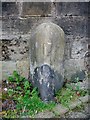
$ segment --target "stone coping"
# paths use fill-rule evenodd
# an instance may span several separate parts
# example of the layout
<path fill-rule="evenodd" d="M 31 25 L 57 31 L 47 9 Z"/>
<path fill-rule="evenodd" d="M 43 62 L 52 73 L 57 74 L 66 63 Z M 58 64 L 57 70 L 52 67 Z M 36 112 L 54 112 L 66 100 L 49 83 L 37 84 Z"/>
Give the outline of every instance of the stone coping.
<path fill-rule="evenodd" d="M 66 113 L 70 111 L 69 110 L 73 109 L 77 106 L 89 101 L 90 101 L 90 96 L 89 95 L 85 95 L 87 96 L 81 97 L 75 101 L 73 102 L 71 102 L 70 106 L 69 104 L 69 108 L 67 108 L 61 105 L 62 104 L 57 104 L 51 111 L 47 110 L 39 113 L 34 116 L 34 118 L 55 118 L 56 116 L 60 116 L 60 117 Z"/>

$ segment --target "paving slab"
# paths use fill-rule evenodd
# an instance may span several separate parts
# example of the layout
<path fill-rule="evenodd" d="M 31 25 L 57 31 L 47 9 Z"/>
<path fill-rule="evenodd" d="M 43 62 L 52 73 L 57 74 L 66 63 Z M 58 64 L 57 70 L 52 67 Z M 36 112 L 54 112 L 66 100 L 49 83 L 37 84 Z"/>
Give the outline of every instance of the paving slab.
<path fill-rule="evenodd" d="M 90 101 L 90 96 L 89 95 L 85 95 L 87 96 L 81 97 L 78 99 L 83 102 L 87 102 Z"/>
<path fill-rule="evenodd" d="M 83 103 L 79 100 L 74 101 L 76 102 L 71 102 L 71 104 L 69 106 L 70 109 L 73 109 L 77 106 Z"/>
<path fill-rule="evenodd" d="M 33 118 L 54 118 L 55 116 L 56 115 L 52 112 L 48 111 L 43 111 L 45 112 L 41 112 L 34 116 L 36 117 Z"/>
<path fill-rule="evenodd" d="M 71 112 L 68 114 L 69 115 L 65 117 L 67 118 L 87 118 L 87 115 L 81 112 Z"/>
<path fill-rule="evenodd" d="M 67 112 L 68 112 L 68 110 L 70 109 L 66 108 L 60 104 L 56 105 L 54 109 L 53 108 L 53 112 L 56 114 L 54 115 L 62 115 Z"/>

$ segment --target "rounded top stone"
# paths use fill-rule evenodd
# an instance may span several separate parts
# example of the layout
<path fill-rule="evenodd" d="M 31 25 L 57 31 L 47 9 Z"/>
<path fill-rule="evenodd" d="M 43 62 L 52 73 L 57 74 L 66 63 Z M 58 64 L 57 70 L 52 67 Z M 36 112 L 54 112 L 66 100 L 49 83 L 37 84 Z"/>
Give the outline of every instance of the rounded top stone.
<path fill-rule="evenodd" d="M 40 66 L 44 64 L 50 65 L 53 68 L 59 73 L 63 74 L 62 71 L 63 73 L 62 67 L 63 67 L 62 63 L 63 65 L 64 53 L 65 43 L 64 36 L 64 32 L 62 28 L 54 23 L 50 22 L 45 22 L 43 23 L 36 27 L 36 28 L 33 32 L 30 39 L 30 57 L 31 59 L 30 64 L 32 71 L 38 66 Z"/>
<path fill-rule="evenodd" d="M 37 29 L 42 28 L 50 28 L 48 27 L 52 28 L 53 28 L 53 27 L 58 29 L 62 31 L 64 30 L 61 28 L 61 27 L 54 23 L 50 22 L 45 22 L 41 24 L 37 27 Z"/>
<path fill-rule="evenodd" d="M 45 33 L 48 34 L 50 35 L 48 36 L 52 35 L 52 37 L 54 32 L 56 34 L 58 31 L 60 35 L 61 32 L 61 36 L 64 36 L 64 32 L 62 28 L 54 23 L 50 22 L 45 22 L 41 24 L 36 28 L 36 32 L 35 33 L 38 31 L 42 31 L 45 35 Z"/>

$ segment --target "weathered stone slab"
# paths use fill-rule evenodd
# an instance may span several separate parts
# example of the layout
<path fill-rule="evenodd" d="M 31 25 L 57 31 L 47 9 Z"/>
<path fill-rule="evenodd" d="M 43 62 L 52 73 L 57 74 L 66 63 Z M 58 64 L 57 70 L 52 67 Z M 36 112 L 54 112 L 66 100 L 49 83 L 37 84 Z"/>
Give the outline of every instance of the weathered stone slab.
<path fill-rule="evenodd" d="M 85 102 L 86 102 L 90 101 L 90 95 L 85 95 L 87 96 L 81 97 L 78 99 L 84 103 Z"/>
<path fill-rule="evenodd" d="M 18 70 L 19 74 L 28 79 L 30 70 L 30 65 L 29 61 L 30 63 L 29 59 L 24 60 L 18 61 L 16 63 L 17 72 Z"/>
<path fill-rule="evenodd" d="M 84 58 L 87 51 L 88 51 L 88 46 L 87 48 L 88 44 L 88 43 L 85 38 L 81 39 L 83 38 L 80 39 L 80 38 L 76 39 L 75 39 L 72 45 L 71 50 L 71 58 L 73 58 L 78 59 L 79 57 L 79 59 Z"/>
<path fill-rule="evenodd" d="M 90 103 L 86 103 L 88 104 L 85 104 L 85 112 L 87 112 L 90 116 Z"/>
<path fill-rule="evenodd" d="M 89 15 L 87 23 L 88 24 L 87 27 L 87 35 L 90 40 L 90 26 L 89 28 L 90 24 L 90 15 Z M 90 8 L 89 7 L 89 9 L 90 9 Z"/>
<path fill-rule="evenodd" d="M 34 118 L 54 118 L 55 116 L 53 112 L 47 111 L 46 111 L 36 114 Z"/>
<path fill-rule="evenodd" d="M 76 83 L 70 83 L 71 86 L 78 86 L 79 83 L 79 85 L 80 90 L 89 90 L 90 88 L 90 84 L 88 80 L 87 79 L 80 82 Z M 75 87 L 74 89 L 76 89 Z"/>
<path fill-rule="evenodd" d="M 26 35 L 26 34 L 30 35 L 31 28 L 32 29 L 34 28 L 32 27 L 37 28 L 35 27 L 44 21 L 49 21 L 50 20 L 51 22 L 52 17 L 39 17 L 35 16 L 37 17 L 30 16 L 32 17 L 19 18 L 18 16 L 18 18 L 14 16 L 10 17 L 3 17 L 2 20 L 2 36 L 4 36 L 3 33 L 7 35 L 7 37 L 11 35 L 11 36 L 16 35 L 14 36 L 21 35 Z"/>
<path fill-rule="evenodd" d="M 37 67 L 34 72 L 33 78 L 32 82 L 35 87 L 37 87 L 40 93 L 41 97 L 41 99 L 45 102 L 52 101 L 50 100 L 54 101 L 55 92 L 57 92 L 60 88 L 61 90 L 64 81 L 62 77 L 58 74 L 56 73 L 58 72 L 54 72 L 54 70 L 50 68 L 51 67 L 45 64 L 40 67 Z"/>
<path fill-rule="evenodd" d="M 84 37 L 79 36 L 67 35 L 65 39 L 66 40 L 65 53 L 65 59 L 83 59 L 85 56 L 88 50 L 88 38 L 84 36 Z"/>
<path fill-rule="evenodd" d="M 45 16 L 51 13 L 51 3 L 49 2 L 24 2 L 22 6 L 22 12 L 21 16 L 28 16 L 26 15 L 31 16 L 38 15 Z"/>
<path fill-rule="evenodd" d="M 29 60 L 27 59 L 23 59 L 25 60 L 17 61 L 2 61 L 2 65 L 1 63 L 2 67 L 1 71 L 0 69 L 1 74 L 0 72 L 1 75 L 2 74 L 2 78 L 3 80 L 7 80 L 8 76 L 11 75 L 12 75 L 13 71 L 17 70 L 20 75 L 27 78 L 29 77 L 29 69 L 30 71 L 29 65 L 30 67 Z M 1 76 L 0 74 L 0 78 Z"/>
<path fill-rule="evenodd" d="M 67 113 L 69 109 L 65 107 L 60 104 L 58 104 L 58 106 L 57 104 L 53 110 L 53 112 L 57 115 L 62 115 L 66 113 L 66 111 Z"/>
<path fill-rule="evenodd" d="M 88 74 L 89 75 L 90 74 L 90 52 L 88 48 L 88 51 L 85 55 L 85 67 Z M 88 75 L 88 78 L 90 77 Z"/>
<path fill-rule="evenodd" d="M 2 61 L 2 78 L 3 80 L 7 80 L 8 76 L 11 75 L 12 75 L 13 71 L 16 70 L 16 63 L 13 61 Z"/>
<path fill-rule="evenodd" d="M 68 59 L 70 60 L 65 60 L 65 65 L 64 63 L 65 69 L 65 77 L 66 79 L 74 81 L 75 79 L 75 78 L 79 77 L 80 80 L 84 80 L 86 75 L 85 74 L 85 70 L 84 59 Z"/>
<path fill-rule="evenodd" d="M 0 61 L 0 85 L 2 82 L 2 61 Z"/>
<path fill-rule="evenodd" d="M 0 0 L 0 18 L 2 15 L 2 2 Z"/>
<path fill-rule="evenodd" d="M 2 59 L 2 41 L 0 39 L 0 62 Z"/>
<path fill-rule="evenodd" d="M 58 26 L 56 24 L 49 22 L 51 23 L 44 23 L 38 26 L 35 31 L 31 37 L 30 44 L 30 52 L 31 64 L 30 62 L 31 68 L 31 73 L 33 74 L 34 69 L 38 66 L 40 66 L 44 64 L 48 64 L 49 65 L 55 70 L 63 76 L 63 60 L 65 44 L 64 37 L 64 33 L 62 29 Z"/>
<path fill-rule="evenodd" d="M 75 102 L 71 102 L 69 106 L 70 109 L 74 109 L 75 107 L 80 105 L 81 104 L 83 103 L 81 101 L 77 99 Z M 82 98 L 83 98 L 83 97 L 82 96 Z"/>
<path fill-rule="evenodd" d="M 2 37 L 2 20 L 0 20 L 0 37 Z"/>
<path fill-rule="evenodd" d="M 30 31 L 32 25 L 34 21 L 34 18 L 32 22 L 32 18 L 26 19 L 21 19 L 17 17 L 13 16 L 15 17 L 3 17 L 2 20 L 2 31 L 6 33 L 7 33 L 7 37 L 9 34 L 14 35 L 19 35 L 17 34 L 21 35 L 19 34 L 25 34 Z"/>
<path fill-rule="evenodd" d="M 56 92 L 58 90 L 62 87 L 64 80 L 64 67 L 63 63 L 64 59 L 64 51 L 65 47 L 64 34 L 63 30 L 60 27 L 53 23 L 49 22 L 47 23 L 43 23 L 37 27 L 33 34 L 32 35 L 30 41 L 30 72 L 33 77 L 32 76 L 32 81 L 35 86 L 38 87 L 39 90 L 41 95 L 41 99 L 42 97 L 43 101 L 46 101 L 53 100 L 54 95 L 54 91 Z M 51 85 L 48 85 L 49 84 Z"/>
<path fill-rule="evenodd" d="M 66 35 L 80 36 L 84 37 L 83 36 L 85 37 L 87 35 L 88 27 L 88 17 L 82 16 L 59 16 L 61 17 L 57 17 L 55 20 L 56 24 L 62 27 Z"/>
<path fill-rule="evenodd" d="M 15 61 L 20 60 L 22 60 L 28 58 L 29 53 L 28 42 L 27 40 L 22 40 L 22 38 L 18 40 L 16 39 L 10 40 L 12 41 L 7 40 L 3 40 L 2 43 L 2 60 L 6 60 L 4 61 L 9 60 Z"/>
<path fill-rule="evenodd" d="M 89 119 L 89 118 L 85 113 L 81 112 L 71 112 L 64 118 L 69 119 Z"/>
<path fill-rule="evenodd" d="M 2 2 L 2 15 L 4 16 L 13 15 L 11 16 L 16 15 L 18 15 L 19 11 L 18 10 L 18 4 L 17 6 L 16 2 Z"/>
<path fill-rule="evenodd" d="M 66 15 L 79 16 L 85 16 L 83 15 L 88 16 L 89 12 L 88 7 L 89 7 L 89 3 L 87 2 L 75 2 L 71 1 L 73 2 L 60 2 L 56 4 L 57 14 L 60 15 L 64 15 L 68 16 Z"/>

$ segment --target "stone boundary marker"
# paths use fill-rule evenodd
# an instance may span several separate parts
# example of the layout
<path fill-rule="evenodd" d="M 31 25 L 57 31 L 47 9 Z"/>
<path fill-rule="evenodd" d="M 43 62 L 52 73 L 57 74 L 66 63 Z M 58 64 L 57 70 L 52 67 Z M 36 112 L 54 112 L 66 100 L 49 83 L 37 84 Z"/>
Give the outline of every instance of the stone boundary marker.
<path fill-rule="evenodd" d="M 61 105 L 62 104 L 57 104 L 53 109 L 52 111 L 47 111 L 49 110 L 41 112 L 35 115 L 34 118 L 55 118 L 55 116 L 60 116 L 60 117 L 66 113 L 69 112 L 70 109 L 73 109 L 77 106 L 82 104 L 83 103 L 90 101 L 90 96 L 89 95 L 85 95 L 87 96 L 81 97 L 74 102 L 71 102 L 70 106 L 69 104 L 69 108 L 67 108 Z"/>

